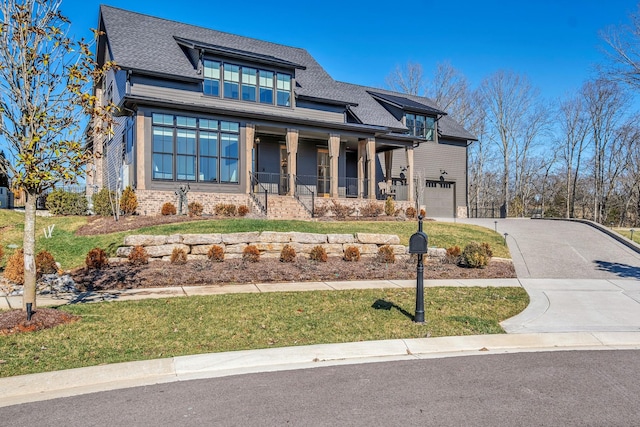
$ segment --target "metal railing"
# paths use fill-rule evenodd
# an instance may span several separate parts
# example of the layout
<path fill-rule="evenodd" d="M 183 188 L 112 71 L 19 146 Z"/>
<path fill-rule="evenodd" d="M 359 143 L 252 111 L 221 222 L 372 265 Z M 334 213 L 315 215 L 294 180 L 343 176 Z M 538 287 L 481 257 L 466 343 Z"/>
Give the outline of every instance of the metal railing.
<path fill-rule="evenodd" d="M 250 195 L 256 204 L 266 216 L 267 213 L 268 200 L 268 196 L 269 190 L 260 181 L 259 177 L 254 173 L 250 173 L 251 184 L 250 187 Z"/>
<path fill-rule="evenodd" d="M 295 176 L 295 189 L 294 196 L 300 203 L 311 215 L 311 217 L 314 217 L 315 205 L 315 191 L 316 187 L 314 185 L 310 185 L 309 182 L 315 182 L 316 177 L 312 176 Z"/>

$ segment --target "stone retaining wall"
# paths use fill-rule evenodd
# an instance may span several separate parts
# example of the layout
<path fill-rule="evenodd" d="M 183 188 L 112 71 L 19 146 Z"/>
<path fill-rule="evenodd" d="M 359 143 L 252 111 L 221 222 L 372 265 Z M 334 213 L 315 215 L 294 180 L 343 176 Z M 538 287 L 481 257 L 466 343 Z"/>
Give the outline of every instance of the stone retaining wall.
<path fill-rule="evenodd" d="M 358 247 L 362 257 L 375 256 L 382 245 L 390 245 L 396 255 L 401 257 L 408 254 L 407 246 L 400 245 L 400 238 L 396 235 L 377 234 L 369 233 L 343 234 L 324 234 L 293 232 L 274 232 L 266 231 L 223 234 L 187 234 L 165 235 L 131 235 L 124 238 L 124 246 L 119 247 L 116 254 L 117 259 L 126 259 L 135 245 L 143 246 L 152 260 L 169 260 L 172 252 L 176 248 L 184 249 L 189 260 L 207 259 L 207 253 L 212 245 L 223 247 L 226 259 L 241 258 L 244 248 L 250 245 L 255 245 L 260 251 L 262 257 L 269 258 L 279 258 L 283 248 L 287 243 L 294 248 L 297 254 L 307 257 L 314 246 L 321 245 L 326 251 L 328 256 L 343 256 L 346 248 L 350 246 Z"/>

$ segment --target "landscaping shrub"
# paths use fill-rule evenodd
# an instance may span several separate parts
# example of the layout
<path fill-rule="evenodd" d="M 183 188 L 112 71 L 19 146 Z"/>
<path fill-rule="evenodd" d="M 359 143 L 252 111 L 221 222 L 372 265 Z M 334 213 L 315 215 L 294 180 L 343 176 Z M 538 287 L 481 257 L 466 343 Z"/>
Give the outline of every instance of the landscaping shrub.
<path fill-rule="evenodd" d="M 214 211 L 215 215 L 220 216 L 229 216 L 227 217 L 235 216 L 237 212 L 237 209 L 235 205 L 231 204 L 217 204 L 214 209 Z"/>
<path fill-rule="evenodd" d="M 352 262 L 359 261 L 360 259 L 360 250 L 355 246 L 349 246 L 345 248 L 343 258 L 345 261 Z"/>
<path fill-rule="evenodd" d="M 59 189 L 48 194 L 45 205 L 52 215 L 85 215 L 88 208 L 88 202 L 86 197 L 84 194 L 69 192 Z"/>
<path fill-rule="evenodd" d="M 1 263 L 3 256 L 4 258 L 4 248 L 3 250 L 2 246 L 0 246 L 0 261 Z"/>
<path fill-rule="evenodd" d="M 188 204 L 188 216 L 191 217 L 198 217 L 202 216 L 203 210 L 203 205 L 198 202 L 195 202 L 195 201 Z"/>
<path fill-rule="evenodd" d="M 54 258 L 52 254 L 46 250 L 42 250 L 36 254 L 35 260 L 36 266 L 36 273 L 38 277 L 42 276 L 44 274 L 52 274 L 56 273 L 58 269 Z"/>
<path fill-rule="evenodd" d="M 336 218 L 343 219 L 347 217 L 355 212 L 355 208 L 353 206 L 349 206 L 341 203 L 334 199 L 332 201 L 332 206 L 329 207 L 330 210 Z"/>
<path fill-rule="evenodd" d="M 214 262 L 220 262 L 224 261 L 224 250 L 221 246 L 217 245 L 212 245 L 208 251 L 207 255 L 209 259 L 210 260 Z"/>
<path fill-rule="evenodd" d="M 384 211 L 387 216 L 394 216 L 396 210 L 395 206 L 395 202 L 393 198 L 389 195 L 385 201 L 384 210 Z"/>
<path fill-rule="evenodd" d="M 282 262 L 291 263 L 295 261 L 296 259 L 296 252 L 294 248 L 290 245 L 286 244 L 281 251 L 280 257 L 280 261 Z"/>
<path fill-rule="evenodd" d="M 485 242 L 484 242 L 482 243 L 481 244 L 482 248 L 484 249 L 490 259 L 493 255 L 493 252 L 491 248 L 489 243 Z"/>
<path fill-rule="evenodd" d="M 7 263 L 5 267 L 4 273 L 4 277 L 8 280 L 19 285 L 24 284 L 24 254 L 23 249 L 18 249 L 8 258 Z"/>
<path fill-rule="evenodd" d="M 376 217 L 380 215 L 384 212 L 384 208 L 381 203 L 370 201 L 360 208 L 360 214 L 364 217 Z"/>
<path fill-rule="evenodd" d="M 314 217 L 322 217 L 326 215 L 329 210 L 329 206 L 326 204 L 319 204 L 321 205 L 316 205 L 314 208 Z"/>
<path fill-rule="evenodd" d="M 174 248 L 170 257 L 170 263 L 172 264 L 179 265 L 183 265 L 187 263 L 187 255 L 184 249 L 175 247 L 177 248 Z"/>
<path fill-rule="evenodd" d="M 131 215 L 135 213 L 137 209 L 138 205 L 137 197 L 132 187 L 128 185 L 124 190 L 121 196 L 119 206 L 121 211 L 123 215 Z"/>
<path fill-rule="evenodd" d="M 426 217 L 426 213 L 425 209 L 420 209 L 420 217 L 421 215 L 424 219 Z"/>
<path fill-rule="evenodd" d="M 323 246 L 318 245 L 314 247 L 313 247 L 309 255 L 310 260 L 311 260 L 319 262 L 327 262 L 327 256 L 326 251 Z"/>
<path fill-rule="evenodd" d="M 177 210 L 174 204 L 170 202 L 167 202 L 162 205 L 161 211 L 161 215 L 165 216 L 172 215 L 176 215 L 177 211 Z"/>
<path fill-rule="evenodd" d="M 260 256 L 260 252 L 258 248 L 254 245 L 248 245 L 243 249 L 242 258 L 244 262 L 252 262 L 254 263 L 259 261 Z"/>
<path fill-rule="evenodd" d="M 112 201 L 115 201 L 115 194 L 113 191 L 109 191 L 107 188 L 103 188 L 96 193 L 92 194 L 93 211 L 96 215 L 105 216 L 112 216 L 113 212 Z"/>
<path fill-rule="evenodd" d="M 134 266 L 147 264 L 149 259 L 149 255 L 142 245 L 139 245 L 134 246 L 129 255 L 128 258 L 129 263 Z"/>
<path fill-rule="evenodd" d="M 390 264 L 395 263 L 395 255 L 393 249 L 390 245 L 382 245 L 378 250 L 378 252 L 376 258 L 378 262 L 383 263 Z"/>
<path fill-rule="evenodd" d="M 456 245 L 457 246 L 450 247 L 446 249 L 446 253 L 444 259 L 443 257 L 443 262 L 447 264 L 459 264 L 461 259 L 461 256 L 462 252 L 460 247 Z"/>
<path fill-rule="evenodd" d="M 415 208 L 411 206 L 406 209 L 405 214 L 407 218 L 415 218 L 416 216 L 416 210 Z"/>
<path fill-rule="evenodd" d="M 467 266 L 473 268 L 483 268 L 488 265 L 491 257 L 487 252 L 487 248 L 480 244 L 476 242 L 470 242 L 463 250 L 461 255 L 463 263 Z"/>
<path fill-rule="evenodd" d="M 238 215 L 241 217 L 243 217 L 247 215 L 250 211 L 249 207 L 245 205 L 240 205 L 237 210 Z"/>
<path fill-rule="evenodd" d="M 88 269 L 100 269 L 108 264 L 108 259 L 106 253 L 103 249 L 97 247 L 90 250 L 87 255 L 85 259 L 85 263 Z"/>

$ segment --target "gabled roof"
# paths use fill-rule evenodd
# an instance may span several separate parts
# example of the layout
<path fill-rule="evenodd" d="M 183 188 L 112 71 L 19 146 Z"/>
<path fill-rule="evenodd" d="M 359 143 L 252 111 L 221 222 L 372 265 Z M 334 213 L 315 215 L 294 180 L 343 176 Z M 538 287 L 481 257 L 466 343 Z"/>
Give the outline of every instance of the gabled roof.
<path fill-rule="evenodd" d="M 437 115 L 445 114 L 434 102 L 426 98 L 335 81 L 305 49 L 287 46 L 150 16 L 104 5 L 100 7 L 100 28 L 105 31 L 108 47 L 113 59 L 121 69 L 183 80 L 197 81 L 203 79 L 196 66 L 184 49 L 198 50 L 270 64 L 295 71 L 295 95 L 300 98 L 333 105 L 344 105 L 352 116 L 362 125 L 387 128 L 392 132 L 402 132 L 408 129 L 381 105 L 380 100 L 403 106 L 408 110 Z M 441 134 L 455 138 L 473 140 L 477 139 L 446 115 L 438 121 Z"/>
<path fill-rule="evenodd" d="M 406 111 L 424 113 L 434 115 L 446 115 L 447 113 L 419 102 L 409 99 L 406 96 L 385 94 L 383 93 L 371 91 L 366 91 L 373 97 L 402 109 Z"/>

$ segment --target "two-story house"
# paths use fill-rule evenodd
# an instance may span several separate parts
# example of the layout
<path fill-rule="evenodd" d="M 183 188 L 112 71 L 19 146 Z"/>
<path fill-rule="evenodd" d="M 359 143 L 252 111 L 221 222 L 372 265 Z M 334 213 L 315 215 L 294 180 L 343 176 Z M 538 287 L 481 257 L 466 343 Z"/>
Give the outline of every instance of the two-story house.
<path fill-rule="evenodd" d="M 335 198 L 355 206 L 392 195 L 399 207 L 424 206 L 429 216 L 466 216 L 466 168 L 467 146 L 475 137 L 452 120 L 429 99 L 334 81 L 306 50 L 235 35 L 101 5 L 98 28 L 104 33 L 98 40 L 97 55 L 100 61 L 112 60 L 120 67 L 96 85 L 96 92 L 102 99 L 119 105 L 119 118 L 111 136 L 93 135 L 93 148 L 99 155 L 87 171 L 88 192 L 104 187 L 121 189 L 130 184 L 136 191 L 141 215 L 157 215 L 165 202 L 176 202 L 176 190 L 189 186 L 188 199 L 200 202 L 208 213 L 219 203 L 244 204 L 273 218 L 280 215 L 277 207 L 290 206 L 289 216 L 311 217 L 313 207 Z"/>

